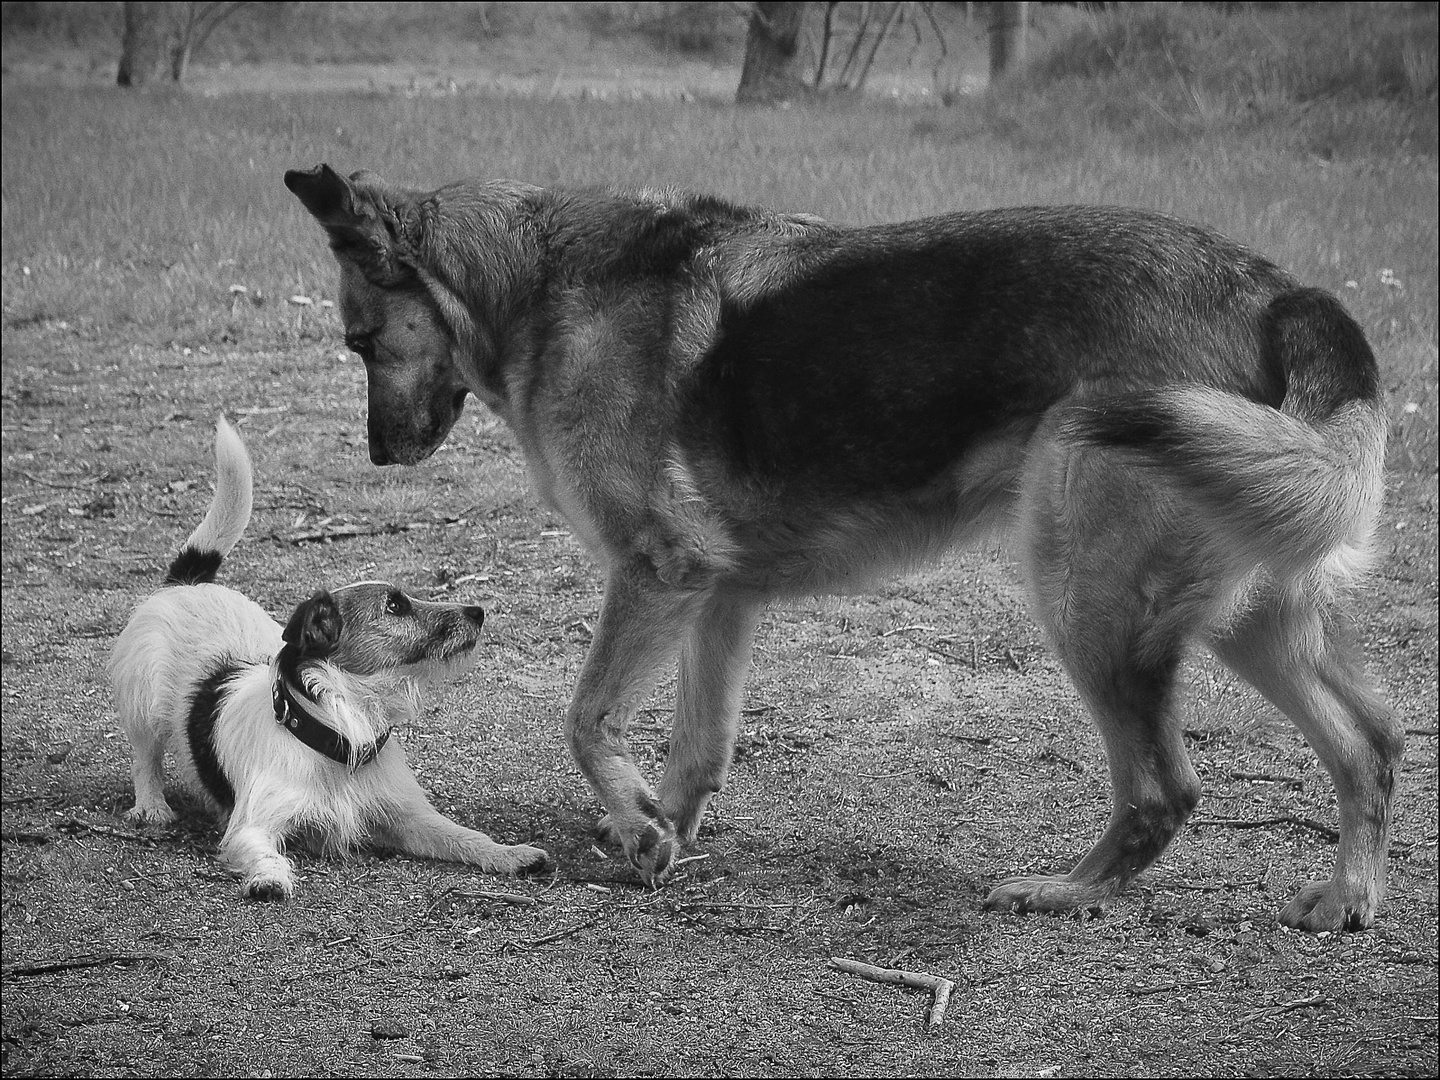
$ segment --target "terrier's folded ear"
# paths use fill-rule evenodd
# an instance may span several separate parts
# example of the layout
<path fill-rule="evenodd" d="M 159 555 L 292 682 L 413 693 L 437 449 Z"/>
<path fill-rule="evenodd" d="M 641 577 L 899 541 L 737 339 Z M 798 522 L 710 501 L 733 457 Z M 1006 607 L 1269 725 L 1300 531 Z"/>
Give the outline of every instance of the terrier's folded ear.
<path fill-rule="evenodd" d="M 282 633 L 283 640 L 293 648 L 300 659 L 320 659 L 333 651 L 340 639 L 343 627 L 343 618 L 337 603 L 328 591 L 320 590 L 295 609 Z"/>

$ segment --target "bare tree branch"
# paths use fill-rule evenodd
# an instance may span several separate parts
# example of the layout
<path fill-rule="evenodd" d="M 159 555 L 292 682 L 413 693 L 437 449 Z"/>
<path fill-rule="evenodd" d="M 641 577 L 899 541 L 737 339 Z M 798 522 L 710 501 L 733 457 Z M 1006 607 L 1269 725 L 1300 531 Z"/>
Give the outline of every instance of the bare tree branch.
<path fill-rule="evenodd" d="M 885 22 L 879 32 L 872 41 L 868 55 L 851 88 L 857 90 L 863 88 L 880 47 L 901 15 L 904 9 L 904 4 L 898 2 L 893 4 Z"/>

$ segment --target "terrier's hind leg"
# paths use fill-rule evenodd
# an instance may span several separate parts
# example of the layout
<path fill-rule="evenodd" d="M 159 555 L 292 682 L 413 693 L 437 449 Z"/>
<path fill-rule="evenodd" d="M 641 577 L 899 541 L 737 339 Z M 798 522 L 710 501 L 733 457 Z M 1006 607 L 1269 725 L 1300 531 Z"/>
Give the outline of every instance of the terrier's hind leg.
<path fill-rule="evenodd" d="M 135 805 L 123 815 L 127 821 L 136 824 L 169 825 L 177 818 L 167 801 L 164 792 L 165 777 L 164 760 L 167 749 L 166 739 L 150 724 L 127 719 L 124 724 L 132 749 L 132 780 L 135 792 Z"/>

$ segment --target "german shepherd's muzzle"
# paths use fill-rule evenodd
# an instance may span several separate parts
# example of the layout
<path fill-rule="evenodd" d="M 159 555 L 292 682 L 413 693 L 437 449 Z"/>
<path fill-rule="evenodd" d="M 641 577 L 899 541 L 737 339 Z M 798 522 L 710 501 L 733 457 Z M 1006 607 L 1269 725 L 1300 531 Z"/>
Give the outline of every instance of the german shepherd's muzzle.
<path fill-rule="evenodd" d="M 604 606 L 566 721 L 573 756 L 608 811 L 604 824 L 648 882 L 661 881 L 728 772 L 754 625 L 773 596 L 855 590 L 1003 525 L 1011 528 L 1036 615 L 1105 738 L 1115 792 L 1110 822 L 1094 848 L 1067 875 L 1006 880 L 986 901 L 1003 909 L 1061 911 L 1100 906 L 1161 854 L 1201 796 L 1174 699 L 1182 656 L 1200 642 L 1295 721 L 1337 784 L 1341 838 L 1334 876 L 1305 885 L 1281 914 L 1285 923 L 1318 931 L 1368 927 L 1384 892 L 1392 794 L 1403 734 L 1363 672 L 1358 652 L 1338 630 L 1337 589 L 1363 569 L 1380 510 L 1386 428 L 1376 361 L 1361 331 L 1339 303 L 1214 232 L 1154 213 L 1095 207 L 1010 209 L 855 229 L 679 193 L 542 189 L 509 181 L 459 183 L 424 193 L 324 167 L 286 173 L 286 184 L 325 227 L 342 272 L 341 305 L 349 344 L 367 362 L 372 460 L 412 464 L 436 449 L 472 391 L 510 424 L 541 495 L 564 515 L 606 571 Z M 625 737 L 627 719 L 670 661 L 679 661 L 676 712 L 664 777 L 653 790 L 632 763 Z"/>

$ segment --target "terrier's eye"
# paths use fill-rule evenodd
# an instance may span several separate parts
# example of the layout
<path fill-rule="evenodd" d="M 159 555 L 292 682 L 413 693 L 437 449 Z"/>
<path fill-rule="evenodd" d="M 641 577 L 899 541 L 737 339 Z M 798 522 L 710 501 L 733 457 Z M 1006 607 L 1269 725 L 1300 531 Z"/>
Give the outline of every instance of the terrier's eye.
<path fill-rule="evenodd" d="M 412 605 L 409 598 L 403 593 L 397 590 L 390 593 L 387 598 L 386 605 L 386 612 L 393 616 L 402 617 L 410 614 Z"/>

